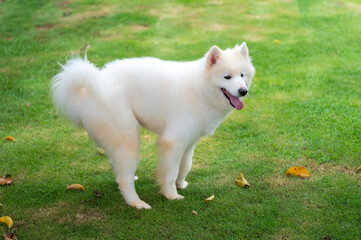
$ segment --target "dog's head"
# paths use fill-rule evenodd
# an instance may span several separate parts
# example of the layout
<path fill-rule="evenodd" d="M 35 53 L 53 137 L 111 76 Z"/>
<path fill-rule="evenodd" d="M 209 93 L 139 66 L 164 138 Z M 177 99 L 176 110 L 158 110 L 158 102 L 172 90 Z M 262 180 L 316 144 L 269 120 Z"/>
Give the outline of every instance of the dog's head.
<path fill-rule="evenodd" d="M 247 46 L 244 41 L 240 46 L 237 45 L 232 49 L 221 50 L 218 46 L 213 46 L 206 55 L 206 68 L 208 81 L 210 81 L 213 87 L 217 88 L 222 96 L 222 101 L 226 101 L 231 106 L 240 111 L 243 107 L 242 97 L 245 97 L 248 93 L 248 91 L 255 73 L 255 69 L 252 64 L 249 55 Z"/>

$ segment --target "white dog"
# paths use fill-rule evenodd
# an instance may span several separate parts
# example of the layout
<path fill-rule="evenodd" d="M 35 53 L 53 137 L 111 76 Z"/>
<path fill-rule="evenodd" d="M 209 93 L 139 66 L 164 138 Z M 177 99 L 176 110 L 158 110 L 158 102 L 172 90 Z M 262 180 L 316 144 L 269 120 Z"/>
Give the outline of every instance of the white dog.
<path fill-rule="evenodd" d="M 139 198 L 134 188 L 134 179 L 139 157 L 139 131 L 141 126 L 159 134 L 157 144 L 159 148 L 160 160 L 157 171 L 157 177 L 161 188 L 160 192 L 168 199 L 183 199 L 178 193 L 176 188 L 184 188 L 189 184 L 184 180 L 191 168 L 194 148 L 198 140 L 203 136 L 212 134 L 224 118 L 235 108 L 240 111 L 243 107 L 242 97 L 246 96 L 256 69 L 251 64 L 246 42 L 231 49 L 222 50 L 216 46 L 212 47 L 204 57 L 198 60 L 186 62 L 163 61 L 159 59 L 147 57 L 118 60 L 108 63 L 100 70 L 86 60 L 76 58 L 70 60 L 62 67 L 62 71 L 53 78 L 52 83 L 53 100 L 57 108 L 63 112 L 76 124 L 82 126 L 99 145 L 104 148 L 114 169 L 117 183 L 127 203 L 139 209 L 151 207 Z"/>

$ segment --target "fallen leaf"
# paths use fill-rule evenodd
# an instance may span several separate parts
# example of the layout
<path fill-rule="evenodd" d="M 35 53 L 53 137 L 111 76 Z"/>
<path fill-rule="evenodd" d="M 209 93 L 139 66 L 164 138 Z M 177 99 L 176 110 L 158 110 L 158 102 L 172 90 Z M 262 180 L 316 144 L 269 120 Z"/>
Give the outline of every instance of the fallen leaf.
<path fill-rule="evenodd" d="M 3 235 L 3 240 L 18 240 L 17 236 L 13 233 L 7 233 Z"/>
<path fill-rule="evenodd" d="M 101 148 L 97 148 L 98 155 L 99 154 L 105 156 L 106 155 L 105 150 Z"/>
<path fill-rule="evenodd" d="M 192 214 L 194 215 L 198 215 L 198 213 L 196 211 L 192 210 Z"/>
<path fill-rule="evenodd" d="M 7 181 L 6 184 L 11 184 L 13 181 L 13 177 L 9 174 L 5 175 L 4 177 L 6 180 Z"/>
<path fill-rule="evenodd" d="M 250 187 L 250 185 L 245 178 L 244 178 L 242 173 L 240 173 L 238 177 L 235 179 L 235 183 L 239 186 L 245 188 Z"/>
<path fill-rule="evenodd" d="M 71 15 L 72 12 L 66 11 L 68 12 L 64 12 L 63 15 L 64 17 L 67 16 Z"/>
<path fill-rule="evenodd" d="M 0 222 L 4 223 L 9 227 L 7 228 L 11 228 L 13 224 L 13 220 L 8 216 L 4 216 L 0 218 Z"/>
<path fill-rule="evenodd" d="M 286 175 L 289 176 L 287 175 L 292 175 L 301 177 L 305 178 L 306 177 L 310 177 L 310 173 L 309 172 L 305 167 L 301 166 L 299 167 L 292 167 L 287 170 Z"/>
<path fill-rule="evenodd" d="M 85 46 L 77 50 L 76 53 L 83 52 L 87 52 L 87 50 L 91 48 L 91 45 L 90 44 L 86 44 Z"/>
<path fill-rule="evenodd" d="M 204 202 L 208 203 L 210 201 L 214 199 L 214 193 L 213 195 L 204 200 Z"/>
<path fill-rule="evenodd" d="M 274 40 L 275 45 L 276 44 L 280 44 L 281 42 L 278 40 Z"/>
<path fill-rule="evenodd" d="M 44 24 L 46 25 L 38 26 L 35 28 L 38 30 L 44 30 L 42 31 L 47 30 L 54 28 L 55 25 L 53 24 Z"/>
<path fill-rule="evenodd" d="M 103 193 L 99 191 L 95 190 L 94 189 L 94 193 L 95 197 L 99 198 L 102 197 Z"/>
<path fill-rule="evenodd" d="M 71 184 L 73 185 L 69 185 L 66 189 L 67 190 L 73 189 L 85 191 L 85 188 L 80 184 Z"/>
<path fill-rule="evenodd" d="M 6 175 L 2 177 L 0 177 L 0 186 L 7 185 L 11 184 L 13 181 L 13 177 L 9 174 Z"/>
<path fill-rule="evenodd" d="M 4 138 L 6 140 L 15 142 L 16 141 L 12 136 L 8 136 Z"/>
<path fill-rule="evenodd" d="M 361 170 L 361 166 L 359 166 L 356 171 L 356 173 L 359 173 Z"/>

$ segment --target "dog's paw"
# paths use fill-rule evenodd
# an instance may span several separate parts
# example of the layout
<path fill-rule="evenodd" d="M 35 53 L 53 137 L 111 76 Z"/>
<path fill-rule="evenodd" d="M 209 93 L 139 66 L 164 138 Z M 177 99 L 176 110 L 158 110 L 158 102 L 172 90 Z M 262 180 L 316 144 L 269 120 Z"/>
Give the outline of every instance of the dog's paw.
<path fill-rule="evenodd" d="M 188 182 L 186 181 L 184 181 L 180 183 L 177 183 L 177 188 L 180 189 L 184 189 L 188 186 Z"/>
<path fill-rule="evenodd" d="M 180 200 L 184 199 L 184 196 L 177 194 L 174 194 L 170 195 L 164 195 L 167 199 L 172 200 Z"/>
<path fill-rule="evenodd" d="M 141 200 L 139 200 L 134 202 L 133 202 L 129 204 L 130 206 L 135 207 L 138 209 L 151 209 L 151 206 L 149 205 L 145 202 Z"/>

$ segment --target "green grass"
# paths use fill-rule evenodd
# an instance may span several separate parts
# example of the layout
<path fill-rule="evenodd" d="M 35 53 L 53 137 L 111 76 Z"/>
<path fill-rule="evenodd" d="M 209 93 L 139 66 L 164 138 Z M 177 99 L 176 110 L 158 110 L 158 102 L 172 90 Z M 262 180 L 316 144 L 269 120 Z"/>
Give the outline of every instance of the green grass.
<path fill-rule="evenodd" d="M 9 215 L 15 220 L 13 230 L 20 239 L 321 239 L 326 236 L 336 239 L 361 239 L 361 174 L 356 175 L 355 170 L 361 163 L 361 84 L 360 43 L 361 1 L 344 0 L 285 1 L 279 0 L 257 1 L 215 0 L 189 1 L 156 1 L 78 0 L 60 1 L 30 0 L 1 0 L 0 5 L 0 137 L 13 136 L 17 143 L 0 140 L 0 175 L 13 174 L 14 184 L 0 188 L 0 216 Z M 161 196 L 154 175 L 157 162 L 154 134 L 143 130 L 140 164 L 137 173 L 140 178 L 135 184 L 140 197 L 152 206 L 153 210 L 139 211 L 127 206 L 118 190 L 108 160 L 96 153 L 96 146 L 81 129 L 77 129 L 54 111 L 49 94 L 49 82 L 73 51 L 83 55 L 85 46 L 89 45 L 88 58 L 98 66 L 117 58 L 143 56 L 151 56 L 174 60 L 190 60 L 200 58 L 214 44 L 222 48 L 231 47 L 243 41 L 247 42 L 257 72 L 243 111 L 232 113 L 212 136 L 201 140 L 195 151 L 193 168 L 188 177 L 190 184 L 188 188 L 179 192 L 186 197 L 181 201 L 168 201 Z M 309 179 L 287 178 L 284 173 L 292 166 L 306 166 L 312 175 Z M 240 171 L 251 184 L 250 189 L 242 189 L 233 184 Z M 82 183 L 86 188 L 86 192 L 65 192 L 65 187 L 73 183 Z M 93 190 L 102 191 L 104 196 L 94 201 Z M 213 194 L 216 198 L 207 204 L 202 201 Z M 6 225 L 0 227 L 0 235 L 6 232 Z M 198 211 L 198 216 L 192 215 L 191 210 Z"/>

